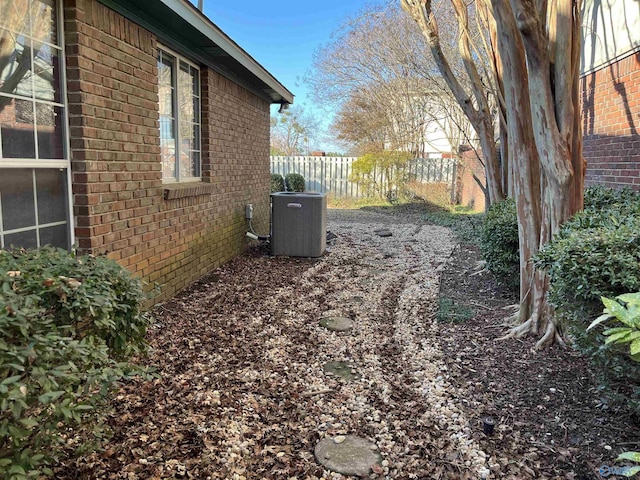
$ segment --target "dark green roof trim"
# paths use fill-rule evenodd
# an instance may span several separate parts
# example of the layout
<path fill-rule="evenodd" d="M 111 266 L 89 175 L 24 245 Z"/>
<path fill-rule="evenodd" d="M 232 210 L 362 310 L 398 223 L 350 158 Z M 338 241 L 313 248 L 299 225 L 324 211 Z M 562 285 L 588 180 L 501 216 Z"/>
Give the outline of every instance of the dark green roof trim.
<path fill-rule="evenodd" d="M 293 94 L 288 90 L 263 67 L 216 26 L 194 6 L 186 0 L 147 0 L 143 1 L 127 0 L 97 0 L 156 35 L 159 42 L 195 62 L 204 65 L 247 89 L 269 102 L 283 104 L 293 103 Z"/>

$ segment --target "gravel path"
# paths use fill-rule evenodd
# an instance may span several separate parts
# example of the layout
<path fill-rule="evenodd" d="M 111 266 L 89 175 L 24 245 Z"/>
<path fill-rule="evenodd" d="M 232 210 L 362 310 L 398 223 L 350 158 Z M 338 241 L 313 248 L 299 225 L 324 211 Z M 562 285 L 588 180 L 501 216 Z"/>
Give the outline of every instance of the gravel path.
<path fill-rule="evenodd" d="M 447 371 L 437 339 L 438 327 L 433 320 L 437 305 L 438 285 L 440 273 L 455 245 L 449 229 L 415 223 L 416 217 L 391 216 L 372 212 L 330 211 L 328 229 L 339 236 L 324 263 L 333 267 L 327 280 L 338 285 L 349 283 L 350 287 L 329 300 L 334 305 L 350 304 L 350 298 L 361 296 L 367 300 L 353 306 L 357 327 L 351 335 L 329 335 L 324 340 L 330 357 L 343 352 L 355 361 L 361 358 L 359 370 L 369 394 L 375 395 L 375 401 L 363 401 L 356 385 L 346 387 L 348 411 L 373 419 L 378 431 L 373 438 L 386 455 L 390 466 L 384 471 L 392 478 L 417 478 L 411 470 L 424 460 L 411 455 L 430 442 L 437 442 L 441 454 L 432 462 L 451 462 L 468 472 L 472 478 L 483 478 L 489 474 L 485 455 L 470 438 L 469 421 L 456 406 L 461 400 L 456 391 L 447 381 Z M 373 231 L 382 227 L 387 228 L 394 236 L 386 238 L 378 237 Z M 315 282 L 320 266 L 307 272 L 305 281 Z M 428 439 L 428 432 L 437 433 Z M 388 408 L 379 409 L 380 402 Z"/>

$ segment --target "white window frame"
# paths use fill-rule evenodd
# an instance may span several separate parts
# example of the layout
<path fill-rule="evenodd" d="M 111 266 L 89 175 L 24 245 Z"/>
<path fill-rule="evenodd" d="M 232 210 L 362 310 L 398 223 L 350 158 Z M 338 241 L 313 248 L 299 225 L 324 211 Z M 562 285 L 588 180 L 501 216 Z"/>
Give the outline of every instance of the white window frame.
<path fill-rule="evenodd" d="M 4 236 L 31 230 L 36 230 L 37 248 L 41 248 L 40 229 L 42 228 L 67 224 L 67 229 L 69 248 L 75 244 L 74 225 L 74 217 L 72 213 L 73 202 L 71 169 L 70 162 L 70 148 L 68 110 L 68 101 L 66 87 L 66 64 L 64 26 L 64 9 L 62 0 L 55 0 L 54 5 L 56 17 L 57 45 L 46 42 L 42 43 L 58 51 L 59 73 L 60 103 L 38 99 L 37 103 L 46 104 L 62 108 L 62 159 L 38 159 L 38 142 L 36 137 L 35 144 L 35 158 L 3 158 L 2 154 L 1 131 L 0 135 L 0 173 L 4 168 L 21 169 L 31 169 L 34 186 L 34 196 L 35 222 L 33 226 L 3 231 L 2 226 L 2 211 L 0 203 L 0 248 L 6 248 Z M 36 169 L 58 169 L 66 171 L 66 202 L 67 220 L 39 225 L 38 220 L 37 193 L 35 179 L 35 173 Z M 10 94 L 3 94 L 3 96 L 24 100 L 26 97 Z M 32 57 L 29 71 L 34 71 Z M 33 107 L 35 111 L 36 100 L 32 97 Z"/>
<path fill-rule="evenodd" d="M 175 169 L 177 173 L 177 177 L 165 177 L 163 172 L 162 184 L 168 184 L 201 182 L 203 161 L 202 156 L 202 95 L 201 70 L 199 66 L 166 46 L 158 44 L 158 62 L 162 52 L 172 57 L 176 60 L 171 81 L 175 92 L 173 99 L 173 127 L 175 134 L 175 148 L 174 153 Z M 197 146 L 191 151 L 197 151 L 199 154 L 199 176 L 182 178 L 179 161 L 181 150 L 180 122 L 179 99 L 181 93 L 178 88 L 177 76 L 180 69 L 180 63 L 185 63 L 196 70 L 198 74 L 198 89 L 197 96 L 199 104 L 197 118 L 196 118 L 199 131 L 197 138 Z M 160 135 L 162 135 L 162 129 L 160 125 Z M 162 137 L 160 137 L 161 143 L 162 149 Z"/>

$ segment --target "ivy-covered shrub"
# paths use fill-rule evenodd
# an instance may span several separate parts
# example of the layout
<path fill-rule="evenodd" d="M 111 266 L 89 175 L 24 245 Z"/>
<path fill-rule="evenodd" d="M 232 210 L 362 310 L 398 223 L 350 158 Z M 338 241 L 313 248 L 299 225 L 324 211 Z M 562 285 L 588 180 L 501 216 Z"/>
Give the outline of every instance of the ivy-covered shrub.
<path fill-rule="evenodd" d="M 285 189 L 284 179 L 281 174 L 273 173 L 275 174 L 271 174 L 270 185 L 270 189 L 271 193 L 275 193 L 284 191 Z"/>
<path fill-rule="evenodd" d="M 145 350 L 144 337 L 148 321 L 140 309 L 143 293 L 140 283 L 114 262 L 102 257 L 80 256 L 60 249 L 44 248 L 39 250 L 0 252 L 0 415 L 0 477 L 13 480 L 53 474 L 47 467 L 61 449 L 62 440 L 70 427 L 81 427 L 97 435 L 101 434 L 98 412 L 111 386 L 134 369 L 122 360 Z"/>
<path fill-rule="evenodd" d="M 303 176 L 297 173 L 290 173 L 285 176 L 284 180 L 285 182 L 286 190 L 292 192 L 305 192 L 305 181 Z"/>
<path fill-rule="evenodd" d="M 534 260 L 536 266 L 546 270 L 550 277 L 549 300 L 554 305 L 557 315 L 574 341 L 574 345 L 592 360 L 603 386 L 611 397 L 620 397 L 640 409 L 640 364 L 633 362 L 616 344 L 604 344 L 602 333 L 595 329 L 587 331 L 588 324 L 601 312 L 601 297 L 613 298 L 628 292 L 640 291 L 640 193 L 625 190 L 619 191 L 591 186 L 585 193 L 585 209 L 566 222 L 553 240 L 542 249 Z"/>
<path fill-rule="evenodd" d="M 481 231 L 480 245 L 483 258 L 487 263 L 489 270 L 495 274 L 499 281 L 515 291 L 519 288 L 519 277 L 520 273 L 519 260 L 519 248 L 517 214 L 514 199 L 506 199 L 491 206 L 486 214 Z"/>

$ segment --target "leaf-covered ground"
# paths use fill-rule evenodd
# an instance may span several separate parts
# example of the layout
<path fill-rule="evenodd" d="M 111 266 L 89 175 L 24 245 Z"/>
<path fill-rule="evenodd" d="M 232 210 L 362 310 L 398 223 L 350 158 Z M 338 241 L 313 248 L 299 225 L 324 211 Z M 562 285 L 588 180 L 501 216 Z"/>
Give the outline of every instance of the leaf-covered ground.
<path fill-rule="evenodd" d="M 502 324 L 506 312 L 502 307 L 514 303 L 517 299 L 501 289 L 488 271 L 474 275 L 473 263 L 479 259 L 479 251 L 467 245 L 458 245 L 441 280 L 441 297 L 452 299 L 455 304 L 465 304 L 472 312 L 473 318 L 462 323 L 454 322 L 442 325 L 440 341 L 447 360 L 451 382 L 468 393 L 465 411 L 477 413 L 477 419 L 489 414 L 498 420 L 495 434 L 488 437 L 481 434 L 476 437 L 483 450 L 499 459 L 502 466 L 500 478 L 564 478 L 572 480 L 611 478 L 612 467 L 621 467 L 628 464 L 613 461 L 621 452 L 640 449 L 640 430 L 635 416 L 622 405 L 613 404 L 599 388 L 586 360 L 570 348 L 553 347 L 542 351 L 534 351 L 535 338 L 502 341 L 497 339 L 507 331 Z"/>
<path fill-rule="evenodd" d="M 157 368 L 160 379 L 127 383 L 115 394 L 109 422 L 114 434 L 102 451 L 63 461 L 57 468 L 57 478 L 144 479 L 178 478 L 211 479 L 287 479 L 346 478 L 319 467 L 313 456 L 314 445 L 325 436 L 357 435 L 373 442 L 384 460 L 372 468 L 371 478 L 407 479 L 552 478 L 599 478 L 596 471 L 632 443 L 639 432 L 596 403 L 594 384 L 583 361 L 565 349 L 533 354 L 531 341 L 497 342 L 504 305 L 511 303 L 487 274 L 472 275 L 478 252 L 458 244 L 448 229 L 428 224 L 419 210 L 397 212 L 329 211 L 329 230 L 338 236 L 322 259 L 271 258 L 258 249 L 234 260 L 154 310 L 155 322 L 148 335 L 153 350 L 143 363 Z M 438 294 L 473 312 L 470 318 L 454 323 L 438 321 Z M 354 320 L 354 330 L 334 333 L 318 325 L 321 316 L 342 315 Z M 333 361 L 348 361 L 359 378 L 349 381 L 324 372 L 324 364 Z M 499 419 L 493 436 L 484 436 L 480 419 L 489 414 Z M 373 232 L 378 228 L 387 227 L 394 235 L 384 239 Z"/>

